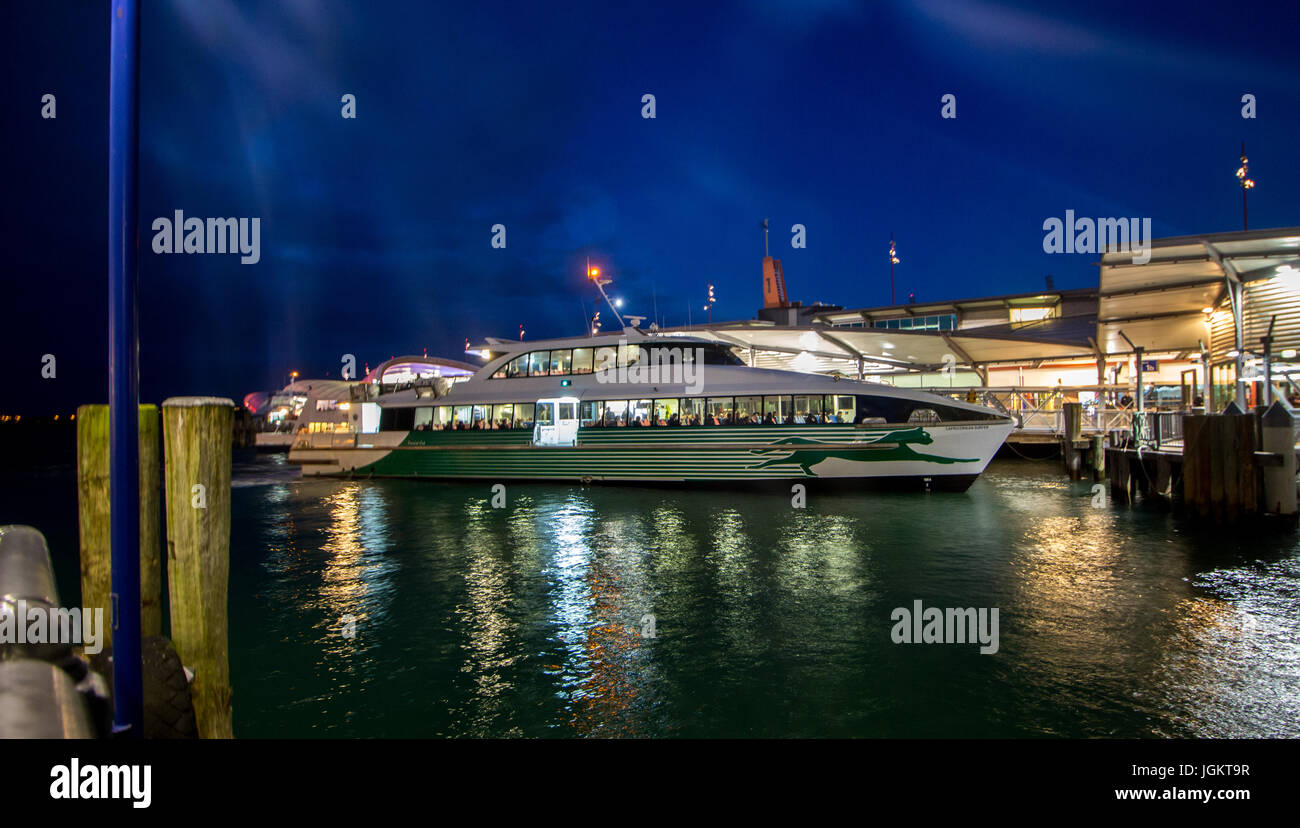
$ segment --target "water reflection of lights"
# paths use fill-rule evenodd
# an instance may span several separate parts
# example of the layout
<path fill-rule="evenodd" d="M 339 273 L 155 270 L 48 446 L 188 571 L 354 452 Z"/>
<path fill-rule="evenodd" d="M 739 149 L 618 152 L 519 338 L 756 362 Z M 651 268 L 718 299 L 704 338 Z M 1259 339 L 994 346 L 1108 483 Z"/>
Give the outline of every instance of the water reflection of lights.
<path fill-rule="evenodd" d="M 550 548 L 555 549 L 547 575 L 551 583 L 551 610 L 565 662 L 556 666 L 569 714 L 569 725 L 580 735 L 640 735 L 645 729 L 643 712 L 649 705 L 656 679 L 654 668 L 647 655 L 654 639 L 643 637 L 645 616 L 654 614 L 655 600 L 646 566 L 654 547 L 664 544 L 663 531 L 671 532 L 674 521 L 661 514 L 650 517 L 648 532 L 634 514 L 595 524 L 593 507 L 585 493 L 575 492 L 549 516 Z M 654 635 L 661 634 L 656 622 Z"/>
<path fill-rule="evenodd" d="M 1235 738 L 1248 737 L 1293 738 L 1300 735 L 1300 597 L 1292 588 L 1300 571 L 1300 561 L 1292 558 L 1261 566 L 1213 570 L 1198 577 L 1196 586 L 1218 594 L 1185 599 L 1176 606 L 1172 628 L 1165 636 L 1162 646 L 1163 657 L 1152 669 L 1156 691 L 1143 700 L 1161 720 L 1159 735 L 1182 737 Z"/>
<path fill-rule="evenodd" d="M 1107 515 L 1101 510 L 1090 510 L 1093 514 L 1071 515 L 1044 515 L 1037 518 L 1024 533 L 1019 560 L 1012 571 L 1018 576 L 1019 612 L 1038 634 L 1051 634 L 1051 648 L 1067 648 L 1076 659 L 1086 660 L 1100 667 L 1130 646 L 1131 627 L 1125 591 L 1119 588 L 1133 562 L 1123 560 L 1123 545 L 1110 535 Z"/>
<path fill-rule="evenodd" d="M 474 676 L 474 709 L 469 715 L 468 734 L 486 734 L 491 732 L 497 718 L 511 713 L 500 699 L 514 689 L 505 672 L 519 660 L 515 646 L 519 626 L 509 616 L 511 588 L 510 570 L 502 557 L 508 553 L 492 526 L 492 511 L 484 501 L 472 500 L 465 506 L 462 539 L 468 560 L 465 575 L 466 601 L 455 609 L 467 628 L 467 664 L 461 669 Z M 522 511 L 528 508 L 515 506 Z"/>
<path fill-rule="evenodd" d="M 393 575 L 397 568 L 397 561 L 387 554 L 388 521 L 383 489 L 351 482 L 324 499 L 323 504 L 329 512 L 330 521 L 325 528 L 326 540 L 321 548 L 327 555 L 316 607 L 324 612 L 328 633 L 335 633 L 344 615 L 354 616 L 359 626 L 380 624 L 383 620 L 394 591 Z M 327 633 L 326 641 L 346 640 Z"/>
<path fill-rule="evenodd" d="M 553 584 L 551 605 L 558 631 L 558 637 L 564 644 L 571 658 L 570 668 L 579 674 L 586 674 L 587 660 L 584 648 L 588 630 L 592 626 L 591 609 L 591 590 L 587 577 L 587 567 L 591 557 L 591 549 L 587 542 L 587 532 L 591 529 L 592 511 L 590 505 L 567 500 L 552 513 L 539 515 L 549 526 L 548 538 L 553 552 L 546 574 Z"/>

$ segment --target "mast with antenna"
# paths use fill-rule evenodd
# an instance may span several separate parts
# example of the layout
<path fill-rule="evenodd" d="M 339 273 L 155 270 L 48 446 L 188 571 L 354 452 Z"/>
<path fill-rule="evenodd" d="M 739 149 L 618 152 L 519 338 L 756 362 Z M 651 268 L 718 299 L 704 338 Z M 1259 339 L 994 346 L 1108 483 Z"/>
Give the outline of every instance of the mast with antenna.
<path fill-rule="evenodd" d="M 612 283 L 612 280 L 601 276 L 599 267 L 593 268 L 590 263 L 590 259 L 588 255 L 587 260 L 587 276 L 597 287 L 601 295 L 604 299 L 621 327 L 625 326 L 622 318 L 617 309 L 604 290 L 604 285 Z"/>

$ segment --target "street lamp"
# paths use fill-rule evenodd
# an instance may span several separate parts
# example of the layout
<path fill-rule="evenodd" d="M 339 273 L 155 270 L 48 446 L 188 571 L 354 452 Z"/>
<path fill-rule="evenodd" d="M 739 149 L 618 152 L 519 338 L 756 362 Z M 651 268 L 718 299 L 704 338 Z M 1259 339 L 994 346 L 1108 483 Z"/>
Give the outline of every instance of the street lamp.
<path fill-rule="evenodd" d="M 1248 230 L 1247 205 L 1247 191 L 1255 186 L 1255 182 L 1251 179 L 1247 177 L 1248 171 L 1248 159 L 1245 153 L 1244 144 L 1243 140 L 1241 147 L 1241 165 L 1236 172 L 1236 176 L 1242 189 L 1243 197 L 1243 230 Z"/>
<path fill-rule="evenodd" d="M 895 292 L 894 269 L 894 265 L 901 263 L 896 254 L 896 249 L 892 231 L 891 233 L 889 251 L 889 258 L 891 266 L 890 270 L 891 282 L 891 305 L 895 303 Z"/>

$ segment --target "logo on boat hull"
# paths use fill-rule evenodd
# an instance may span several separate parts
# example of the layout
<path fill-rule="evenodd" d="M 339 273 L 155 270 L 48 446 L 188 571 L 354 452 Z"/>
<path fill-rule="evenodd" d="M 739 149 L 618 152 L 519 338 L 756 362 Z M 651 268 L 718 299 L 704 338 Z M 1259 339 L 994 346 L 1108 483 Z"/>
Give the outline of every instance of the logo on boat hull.
<path fill-rule="evenodd" d="M 811 468 L 826 460 L 835 459 L 857 462 L 911 461 L 945 464 L 978 462 L 978 458 L 961 459 L 919 453 L 912 448 L 912 444 L 928 445 L 933 443 L 933 438 L 921 427 L 882 432 L 868 439 L 861 448 L 797 437 L 780 440 L 763 449 L 751 449 L 750 453 L 758 456 L 779 455 L 747 468 L 756 470 L 785 466 L 798 466 L 805 476 L 816 476 Z"/>

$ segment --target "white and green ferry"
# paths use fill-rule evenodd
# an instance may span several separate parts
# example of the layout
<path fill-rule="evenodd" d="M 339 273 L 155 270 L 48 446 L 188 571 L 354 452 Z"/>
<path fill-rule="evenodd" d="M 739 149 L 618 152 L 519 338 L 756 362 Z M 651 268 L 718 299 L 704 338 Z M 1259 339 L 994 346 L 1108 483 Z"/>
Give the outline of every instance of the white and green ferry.
<path fill-rule="evenodd" d="M 305 474 L 463 480 L 734 484 L 752 482 L 817 480 L 844 484 L 964 490 L 978 477 L 1014 427 L 1013 420 L 998 411 L 926 393 L 821 375 L 749 367 L 724 344 L 685 336 L 653 335 L 630 328 L 622 333 L 532 342 L 488 341 L 485 366 L 470 376 L 414 382 L 395 388 L 363 383 L 354 390 L 348 429 L 300 434 L 288 456 Z"/>

